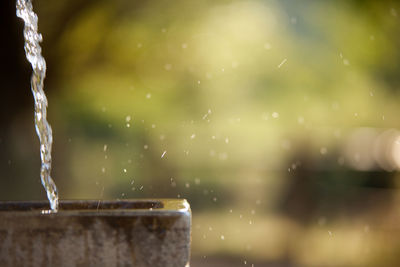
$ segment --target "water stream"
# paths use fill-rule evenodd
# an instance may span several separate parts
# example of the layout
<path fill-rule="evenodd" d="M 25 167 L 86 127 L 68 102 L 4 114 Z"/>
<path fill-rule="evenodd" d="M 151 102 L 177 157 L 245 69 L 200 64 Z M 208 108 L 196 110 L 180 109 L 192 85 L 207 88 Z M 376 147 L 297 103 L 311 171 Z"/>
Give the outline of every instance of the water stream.
<path fill-rule="evenodd" d="M 57 211 L 58 207 L 58 195 L 56 186 L 50 175 L 51 171 L 51 151 L 53 138 L 52 135 L 52 129 L 47 120 L 47 99 L 43 90 L 43 86 L 46 73 L 46 64 L 45 60 L 41 54 L 41 47 L 39 43 L 42 41 L 42 36 L 38 31 L 38 16 L 34 13 L 31 0 L 17 0 L 16 5 L 16 14 L 19 18 L 23 19 L 25 24 L 24 29 L 24 35 L 25 43 L 24 47 L 27 59 L 30 63 L 32 67 L 31 88 L 34 98 L 34 114 L 36 131 L 40 141 L 41 169 L 40 174 L 42 183 L 46 191 L 52 211 Z"/>

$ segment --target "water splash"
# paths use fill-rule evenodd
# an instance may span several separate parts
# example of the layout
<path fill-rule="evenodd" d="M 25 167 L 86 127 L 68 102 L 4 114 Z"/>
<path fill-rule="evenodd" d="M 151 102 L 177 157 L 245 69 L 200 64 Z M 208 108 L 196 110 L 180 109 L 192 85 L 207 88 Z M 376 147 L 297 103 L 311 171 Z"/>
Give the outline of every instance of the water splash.
<path fill-rule="evenodd" d="M 41 54 L 41 47 L 39 43 L 42 41 L 42 35 L 38 31 L 38 16 L 34 13 L 31 0 L 16 0 L 16 14 L 19 18 L 23 19 L 25 24 L 24 29 L 24 35 L 25 43 L 24 47 L 27 60 L 31 63 L 33 71 L 31 78 L 31 89 L 34 97 L 35 107 L 35 128 L 40 141 L 41 169 L 40 175 L 41 177 L 41 181 L 46 191 L 52 211 L 56 212 L 58 208 L 58 195 L 56 186 L 50 175 L 51 169 L 51 151 L 53 138 L 52 135 L 52 130 L 46 118 L 47 116 L 47 99 L 43 89 L 44 80 L 46 72 L 46 64 L 45 60 Z"/>

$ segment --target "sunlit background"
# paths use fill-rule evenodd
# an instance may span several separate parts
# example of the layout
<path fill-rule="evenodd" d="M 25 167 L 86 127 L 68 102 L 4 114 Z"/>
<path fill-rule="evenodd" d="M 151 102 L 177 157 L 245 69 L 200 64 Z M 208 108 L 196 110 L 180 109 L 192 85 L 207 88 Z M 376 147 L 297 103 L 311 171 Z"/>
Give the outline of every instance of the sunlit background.
<path fill-rule="evenodd" d="M 48 67 L 45 89 L 49 100 L 48 116 L 54 132 L 53 176 L 62 199 L 187 198 L 191 204 L 193 213 L 192 266 L 400 266 L 400 260 L 400 101 L 400 4 L 395 1 L 233 1 L 183 1 L 73 0 L 65 1 L 35 0 L 34 7 L 39 16 L 39 29 L 44 38 L 43 51 Z M 2 83 L 0 142 L 0 200 L 46 199 L 39 177 L 39 146 L 33 123 L 33 99 L 29 87 L 30 67 L 24 57 L 22 29 L 24 24 L 16 18 L 13 1 L 2 1 L 1 79 Z"/>

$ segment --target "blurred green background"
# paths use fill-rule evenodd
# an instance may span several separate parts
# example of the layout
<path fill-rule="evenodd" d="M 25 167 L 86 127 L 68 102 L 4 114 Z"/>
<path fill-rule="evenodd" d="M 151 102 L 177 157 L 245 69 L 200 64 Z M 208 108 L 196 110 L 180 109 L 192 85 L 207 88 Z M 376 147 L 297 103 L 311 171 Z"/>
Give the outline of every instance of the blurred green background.
<path fill-rule="evenodd" d="M 193 210 L 192 266 L 400 266 L 400 175 L 400 121 L 398 117 L 400 109 L 400 4 L 396 1 L 233 1 L 182 1 L 75 0 L 65 1 L 35 0 L 33 6 L 39 17 L 39 29 L 44 38 L 42 45 L 48 68 L 45 88 L 49 101 L 48 116 L 54 132 L 53 174 L 61 199 L 188 198 Z M 22 34 L 23 23 L 15 17 L 14 2 L 2 1 L 2 58 L 1 75 L 3 95 L 1 110 L 0 151 L 0 200 L 46 199 L 39 177 L 39 146 L 33 123 L 33 99 L 29 87 L 30 67 L 24 57 Z"/>

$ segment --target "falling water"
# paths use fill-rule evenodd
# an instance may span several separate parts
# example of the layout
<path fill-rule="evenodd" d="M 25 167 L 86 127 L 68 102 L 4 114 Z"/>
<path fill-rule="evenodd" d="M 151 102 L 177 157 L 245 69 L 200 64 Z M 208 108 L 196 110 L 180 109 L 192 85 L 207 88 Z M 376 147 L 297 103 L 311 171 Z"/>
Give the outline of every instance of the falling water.
<path fill-rule="evenodd" d="M 56 186 L 50 175 L 51 169 L 51 162 L 52 134 L 52 130 L 46 118 L 47 112 L 47 99 L 43 89 L 43 85 L 46 72 L 46 63 L 41 54 L 41 47 L 39 43 L 42 41 L 42 35 L 38 31 L 38 17 L 33 11 L 32 3 L 31 0 L 17 0 L 16 5 L 16 15 L 25 21 L 24 34 L 25 43 L 24 47 L 26 54 L 27 60 L 31 63 L 33 71 L 31 78 L 31 89 L 34 97 L 35 107 L 35 128 L 40 141 L 41 169 L 40 175 L 41 177 L 41 181 L 46 191 L 52 211 L 57 211 L 58 207 L 58 195 Z"/>

